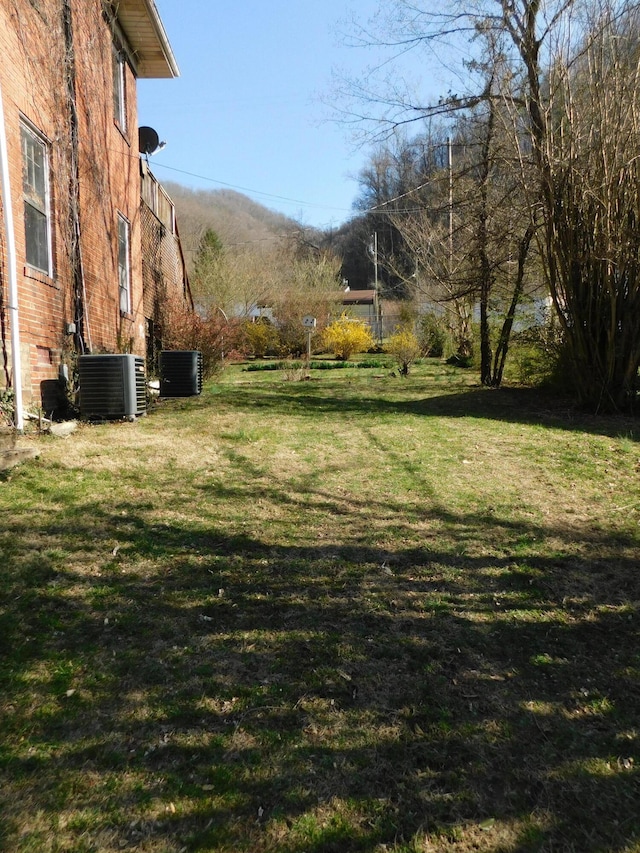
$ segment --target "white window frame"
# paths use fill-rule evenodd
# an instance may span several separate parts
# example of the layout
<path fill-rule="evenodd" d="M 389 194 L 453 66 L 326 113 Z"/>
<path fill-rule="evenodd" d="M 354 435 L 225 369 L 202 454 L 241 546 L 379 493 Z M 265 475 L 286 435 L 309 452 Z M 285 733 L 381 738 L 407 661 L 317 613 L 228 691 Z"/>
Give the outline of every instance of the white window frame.
<path fill-rule="evenodd" d="M 114 119 L 124 134 L 127 132 L 127 107 L 126 88 L 125 65 L 126 61 L 123 49 L 114 41 L 112 44 L 113 68 L 112 74 L 113 78 L 113 107 Z"/>
<path fill-rule="evenodd" d="M 25 238 L 25 259 L 28 266 L 44 273 L 48 276 L 52 276 L 52 225 L 49 174 L 49 142 L 27 119 L 21 118 L 20 124 L 22 165 Z M 29 212 L 34 212 L 45 225 L 44 248 L 47 259 L 34 258 L 32 241 L 28 227 Z M 35 252 L 39 255 L 42 248 L 41 244 L 39 250 L 36 246 Z M 31 156 L 27 150 L 27 144 L 31 145 Z M 37 174 L 38 169 L 42 174 Z"/>
<path fill-rule="evenodd" d="M 130 249 L 131 241 L 131 225 L 128 219 L 122 214 L 118 212 L 117 221 L 117 252 L 118 268 L 119 302 L 120 311 L 121 315 L 127 315 L 131 313 L 132 306 L 131 301 L 131 253 Z"/>

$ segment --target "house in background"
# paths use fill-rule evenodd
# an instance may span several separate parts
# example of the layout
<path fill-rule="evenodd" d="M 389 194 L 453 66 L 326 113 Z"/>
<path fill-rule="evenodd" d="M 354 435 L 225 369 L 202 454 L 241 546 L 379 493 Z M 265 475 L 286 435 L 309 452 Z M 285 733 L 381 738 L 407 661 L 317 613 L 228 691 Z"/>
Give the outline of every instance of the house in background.
<path fill-rule="evenodd" d="M 0 388 L 20 384 L 25 405 L 41 405 L 46 387 L 73 372 L 76 355 L 88 352 L 130 352 L 145 356 L 149 330 L 153 335 L 154 305 L 171 288 L 188 300 L 188 287 L 171 204 L 148 171 L 139 153 L 136 81 L 140 78 L 174 78 L 179 72 L 162 22 L 153 0 L 16 0 L 0 4 L 0 88 L 8 185 L 3 180 L 0 206 L 10 205 L 13 215 L 13 235 L 7 234 L 4 217 L 0 217 Z M 10 322 L 18 320 L 21 377 L 12 377 Z M 16 294 L 10 291 L 12 262 Z M 8 257 L 12 242 L 16 250 Z"/>
<path fill-rule="evenodd" d="M 342 298 L 342 304 L 348 312 L 349 316 L 362 321 L 370 327 L 371 333 L 375 339 L 380 340 L 382 336 L 382 324 L 381 303 L 376 289 L 374 288 L 363 290 L 351 290 L 347 287 L 344 292 Z"/>

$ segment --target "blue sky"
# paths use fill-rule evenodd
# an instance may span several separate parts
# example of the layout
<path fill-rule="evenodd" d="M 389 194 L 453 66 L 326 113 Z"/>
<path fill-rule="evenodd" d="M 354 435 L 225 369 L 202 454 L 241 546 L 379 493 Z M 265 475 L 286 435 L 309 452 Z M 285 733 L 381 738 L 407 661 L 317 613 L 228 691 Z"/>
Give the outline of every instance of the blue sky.
<path fill-rule="evenodd" d="M 336 226 L 349 217 L 358 189 L 356 175 L 367 162 L 368 151 L 356 147 L 345 126 L 326 120 L 330 109 L 320 101 L 331 94 L 333 68 L 349 69 L 353 74 L 373 59 L 369 51 L 346 47 L 339 33 L 348 29 L 344 23 L 352 13 L 365 20 L 375 14 L 379 0 L 313 0 L 155 0 L 182 74 L 177 80 L 140 80 L 138 86 L 139 123 L 155 128 L 167 147 L 152 158 L 151 166 L 161 181 L 172 180 L 194 188 L 234 188 L 268 207 L 317 227 Z"/>

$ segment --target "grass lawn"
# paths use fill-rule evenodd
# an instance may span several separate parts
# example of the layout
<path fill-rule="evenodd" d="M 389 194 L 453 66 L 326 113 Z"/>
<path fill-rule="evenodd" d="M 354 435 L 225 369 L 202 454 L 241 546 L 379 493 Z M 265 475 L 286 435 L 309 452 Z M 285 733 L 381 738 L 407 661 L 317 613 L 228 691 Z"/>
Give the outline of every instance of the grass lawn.
<path fill-rule="evenodd" d="M 301 853 L 488 851 L 494 853 L 640 851 L 640 421 L 584 416 L 525 390 L 483 391 L 475 375 L 433 362 L 400 379 L 383 370 L 313 371 L 309 381 L 287 381 L 283 371 L 249 373 L 234 367 L 196 399 L 165 401 L 138 422 L 84 425 L 69 439 L 36 438 L 40 456 L 0 478 L 0 850 L 10 853 L 227 851 Z"/>

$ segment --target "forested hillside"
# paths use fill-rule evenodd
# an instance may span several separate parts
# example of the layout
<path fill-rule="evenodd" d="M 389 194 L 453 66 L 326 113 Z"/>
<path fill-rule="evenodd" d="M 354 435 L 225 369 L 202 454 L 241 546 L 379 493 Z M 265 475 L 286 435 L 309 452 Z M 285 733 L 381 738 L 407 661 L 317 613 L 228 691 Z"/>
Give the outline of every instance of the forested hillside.
<path fill-rule="evenodd" d="M 256 202 L 241 193 L 228 189 L 194 190 L 173 182 L 165 182 L 164 186 L 175 204 L 178 226 L 189 270 L 193 270 L 193 256 L 203 232 L 207 229 L 213 229 L 226 247 L 245 245 L 259 248 L 262 242 L 266 246 L 273 246 L 275 240 L 300 229 L 299 223 Z"/>

